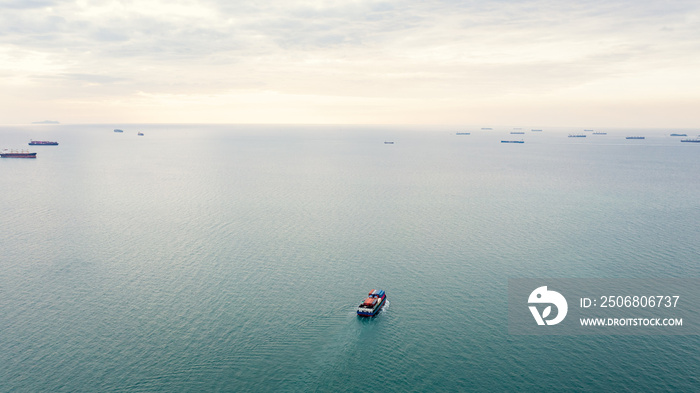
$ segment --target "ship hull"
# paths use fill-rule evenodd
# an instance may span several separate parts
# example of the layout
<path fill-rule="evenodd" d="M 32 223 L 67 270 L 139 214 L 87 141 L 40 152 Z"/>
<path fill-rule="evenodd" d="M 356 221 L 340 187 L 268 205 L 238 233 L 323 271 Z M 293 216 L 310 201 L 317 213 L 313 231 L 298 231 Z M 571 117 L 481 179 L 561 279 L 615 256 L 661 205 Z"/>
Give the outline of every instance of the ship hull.
<path fill-rule="evenodd" d="M 357 310 L 357 315 L 364 317 L 372 317 L 377 315 L 384 306 L 386 302 L 386 294 L 383 294 L 379 297 L 377 297 L 378 301 L 376 305 L 371 308 L 364 305 L 360 305 Z"/>
<path fill-rule="evenodd" d="M 31 141 L 33 142 L 29 142 L 28 145 L 36 146 L 39 145 L 53 146 L 58 145 L 58 142 L 40 141 Z"/>
<path fill-rule="evenodd" d="M 36 153 L 0 153 L 0 158 L 36 158 Z"/>

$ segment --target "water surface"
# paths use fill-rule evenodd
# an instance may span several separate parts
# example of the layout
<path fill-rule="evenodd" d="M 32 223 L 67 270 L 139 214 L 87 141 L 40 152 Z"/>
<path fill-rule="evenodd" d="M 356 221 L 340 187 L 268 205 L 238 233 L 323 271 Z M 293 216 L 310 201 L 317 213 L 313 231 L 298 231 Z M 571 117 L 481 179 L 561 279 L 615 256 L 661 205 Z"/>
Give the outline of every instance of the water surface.
<path fill-rule="evenodd" d="M 508 128 L 488 130 L 440 127 L 186 125 L 0 126 L 0 148 L 24 148 L 30 138 L 60 141 L 60 146 L 36 146 L 37 160 L 0 159 L 0 327 L 0 391 L 356 391 L 525 391 L 558 390 L 591 391 L 692 391 L 700 389 L 700 341 L 697 336 L 674 337 L 656 336 L 532 337 L 507 334 L 507 278 L 512 277 L 700 277 L 700 181 L 700 145 L 681 143 L 666 130 L 608 130 L 608 135 L 566 138 L 575 129 L 554 129 L 522 135 L 525 144 L 500 144 L 500 140 L 513 138 Z M 358 319 L 353 311 L 372 288 L 386 289 L 390 303 L 376 319 Z M 628 135 L 645 135 L 646 140 L 624 140 Z"/>

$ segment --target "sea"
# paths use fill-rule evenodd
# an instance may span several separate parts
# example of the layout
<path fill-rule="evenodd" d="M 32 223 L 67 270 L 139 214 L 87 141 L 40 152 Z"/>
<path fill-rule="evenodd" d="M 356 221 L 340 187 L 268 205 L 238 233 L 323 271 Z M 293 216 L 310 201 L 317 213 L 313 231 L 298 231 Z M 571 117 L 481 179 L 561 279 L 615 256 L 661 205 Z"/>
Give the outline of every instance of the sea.
<path fill-rule="evenodd" d="M 619 392 L 700 391 L 700 337 L 696 335 L 606 335 L 532 336 L 508 333 L 508 280 L 514 278 L 700 278 L 700 143 L 684 143 L 669 133 L 682 132 L 694 138 L 700 130 L 606 128 L 607 135 L 567 138 L 583 129 L 555 127 L 510 136 L 513 127 L 326 125 L 64 124 L 0 126 L 0 147 L 37 151 L 37 159 L 0 159 L 0 392 L 482 392 L 544 391 Z M 355 310 L 371 289 L 385 289 L 389 303 L 375 318 L 359 318 Z M 29 139 L 59 141 L 59 146 L 28 146 Z M 644 140 L 626 140 L 626 136 L 645 136 Z M 526 143 L 500 143 L 515 138 Z"/>

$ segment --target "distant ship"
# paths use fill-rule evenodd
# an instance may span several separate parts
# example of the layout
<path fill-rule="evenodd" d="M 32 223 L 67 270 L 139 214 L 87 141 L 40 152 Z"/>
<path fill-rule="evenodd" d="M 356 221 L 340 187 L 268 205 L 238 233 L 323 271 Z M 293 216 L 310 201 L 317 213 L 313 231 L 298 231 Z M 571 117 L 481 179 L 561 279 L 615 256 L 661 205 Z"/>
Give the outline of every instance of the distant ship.
<path fill-rule="evenodd" d="M 531 129 L 531 132 L 542 132 L 542 129 Z"/>
<path fill-rule="evenodd" d="M 645 137 L 641 136 L 628 136 L 630 137 L 626 137 L 626 139 L 645 139 Z"/>
<path fill-rule="evenodd" d="M 39 141 L 29 140 L 31 141 L 27 144 L 30 145 L 58 145 L 58 142 L 52 141 Z"/>
<path fill-rule="evenodd" d="M 485 128 L 481 128 L 481 130 L 492 130 L 492 128 L 484 127 Z"/>
<path fill-rule="evenodd" d="M 687 142 L 696 143 L 700 143 L 700 138 L 690 138 L 688 139 L 682 139 L 681 142 Z"/>
<path fill-rule="evenodd" d="M 379 312 L 386 302 L 386 294 L 384 290 L 378 290 L 373 289 L 369 293 L 368 297 L 360 304 L 357 310 L 357 315 L 367 317 L 375 316 Z"/>
<path fill-rule="evenodd" d="M 392 141 L 385 141 L 384 144 L 394 144 L 394 142 Z"/>
<path fill-rule="evenodd" d="M 457 132 L 456 135 L 470 135 L 470 132 Z"/>
<path fill-rule="evenodd" d="M 524 143 L 524 141 L 522 140 L 501 140 L 501 143 Z"/>
<path fill-rule="evenodd" d="M 590 129 L 584 129 L 584 132 L 591 132 L 594 130 Z"/>
<path fill-rule="evenodd" d="M 136 135 L 140 136 L 144 136 L 145 135 L 141 132 L 137 132 L 139 133 Z"/>
<path fill-rule="evenodd" d="M 683 137 L 687 136 L 687 134 L 683 134 L 673 133 L 669 135 L 672 136 L 676 136 Z"/>
<path fill-rule="evenodd" d="M 593 132 L 592 135 L 607 135 L 607 132 Z"/>
<path fill-rule="evenodd" d="M 114 132 L 119 133 L 123 133 L 123 130 L 119 129 L 114 129 Z"/>
<path fill-rule="evenodd" d="M 510 134 L 524 134 L 524 132 L 520 131 L 511 131 Z"/>
<path fill-rule="evenodd" d="M 568 137 L 573 138 L 571 137 L 580 138 L 584 138 L 587 136 L 584 134 L 569 134 Z"/>
<path fill-rule="evenodd" d="M 0 157 L 3 158 L 36 158 L 37 153 L 35 152 L 30 152 L 26 150 L 19 151 L 15 150 L 10 150 L 6 149 L 1 152 L 0 153 Z"/>

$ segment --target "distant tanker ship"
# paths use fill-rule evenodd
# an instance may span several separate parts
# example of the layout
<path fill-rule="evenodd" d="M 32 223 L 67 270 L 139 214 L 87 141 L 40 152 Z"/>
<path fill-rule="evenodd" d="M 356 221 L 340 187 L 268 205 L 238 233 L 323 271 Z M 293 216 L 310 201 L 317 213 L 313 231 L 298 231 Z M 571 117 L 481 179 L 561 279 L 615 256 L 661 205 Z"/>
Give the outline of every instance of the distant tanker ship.
<path fill-rule="evenodd" d="M 21 151 L 13 150 L 8 150 L 6 149 L 1 152 L 0 153 L 0 158 L 36 158 L 37 153 L 35 152 L 30 152 L 26 150 Z"/>
<path fill-rule="evenodd" d="M 29 145 L 58 145 L 58 142 L 52 141 L 38 141 L 30 140 Z"/>

